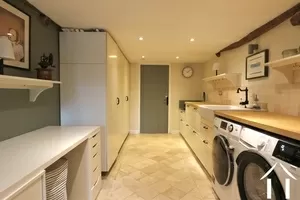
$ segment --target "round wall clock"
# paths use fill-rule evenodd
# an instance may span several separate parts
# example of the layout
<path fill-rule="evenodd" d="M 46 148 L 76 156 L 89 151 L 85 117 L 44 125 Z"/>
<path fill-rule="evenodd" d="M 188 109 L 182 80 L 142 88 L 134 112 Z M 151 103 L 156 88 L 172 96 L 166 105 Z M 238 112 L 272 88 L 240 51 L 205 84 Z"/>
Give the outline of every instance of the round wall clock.
<path fill-rule="evenodd" d="M 182 71 L 182 75 L 186 78 L 188 78 L 192 77 L 193 73 L 193 68 L 191 67 L 184 67 Z"/>

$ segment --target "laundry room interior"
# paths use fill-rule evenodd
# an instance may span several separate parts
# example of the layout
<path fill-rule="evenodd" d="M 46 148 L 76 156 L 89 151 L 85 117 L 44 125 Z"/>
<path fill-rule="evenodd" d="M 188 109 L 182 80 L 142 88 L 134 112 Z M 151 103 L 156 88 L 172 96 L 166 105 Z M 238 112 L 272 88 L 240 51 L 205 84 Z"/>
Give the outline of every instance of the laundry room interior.
<path fill-rule="evenodd" d="M 269 200 L 298 200 L 300 194 L 300 0 L 229 1 L 215 0 L 208 1 L 194 0 L 148 0 L 140 1 L 98 0 L 63 0 L 0 0 L 0 186 L 0 200 Z"/>

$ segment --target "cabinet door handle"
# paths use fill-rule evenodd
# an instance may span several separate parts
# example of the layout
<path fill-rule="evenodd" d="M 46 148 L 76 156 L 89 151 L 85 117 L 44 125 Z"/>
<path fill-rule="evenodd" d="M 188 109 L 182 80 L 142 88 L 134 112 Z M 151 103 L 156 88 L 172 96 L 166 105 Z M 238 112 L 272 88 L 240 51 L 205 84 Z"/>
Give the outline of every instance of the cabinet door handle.
<path fill-rule="evenodd" d="M 181 118 L 180 121 L 183 121 Z"/>
<path fill-rule="evenodd" d="M 193 133 L 196 133 L 196 131 L 193 131 Z"/>
<path fill-rule="evenodd" d="M 120 99 L 121 98 L 117 97 L 117 105 L 121 104 L 120 103 Z"/>
<path fill-rule="evenodd" d="M 208 127 L 207 126 L 203 126 L 204 129 L 208 129 Z"/>
<path fill-rule="evenodd" d="M 208 141 L 207 140 L 203 140 L 203 143 L 208 144 Z"/>
<path fill-rule="evenodd" d="M 187 127 L 190 125 L 186 124 Z"/>
<path fill-rule="evenodd" d="M 127 95 L 125 98 L 126 101 L 129 101 L 129 97 Z"/>
<path fill-rule="evenodd" d="M 188 104 L 187 107 L 190 107 Z"/>
<path fill-rule="evenodd" d="M 197 108 L 194 108 L 194 110 L 197 110 Z"/>

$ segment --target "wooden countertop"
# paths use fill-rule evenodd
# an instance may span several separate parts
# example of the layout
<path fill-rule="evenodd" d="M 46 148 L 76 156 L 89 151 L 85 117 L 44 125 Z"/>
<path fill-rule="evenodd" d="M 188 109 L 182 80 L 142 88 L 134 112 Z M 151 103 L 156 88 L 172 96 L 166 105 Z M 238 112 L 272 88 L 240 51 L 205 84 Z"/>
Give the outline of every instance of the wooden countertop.
<path fill-rule="evenodd" d="M 61 126 L 63 127 L 55 126 L 51 126 L 34 131 L 0 142 L 0 159 L 1 163 L 0 168 L 0 175 L 1 179 L 0 184 L 0 200 L 4 191 L 31 174 L 45 169 L 67 153 L 96 133 L 100 131 L 100 127 L 92 126 Z"/>
<path fill-rule="evenodd" d="M 197 108 L 202 105 L 221 105 L 217 103 L 207 102 L 185 102 L 186 105 L 190 105 L 194 107 L 198 107 Z"/>
<path fill-rule="evenodd" d="M 300 140 L 300 117 L 286 115 L 273 113 L 269 112 L 245 111 L 215 111 L 215 115 L 219 116 L 238 122 L 264 130 L 283 136 L 294 139 L 299 140 Z"/>

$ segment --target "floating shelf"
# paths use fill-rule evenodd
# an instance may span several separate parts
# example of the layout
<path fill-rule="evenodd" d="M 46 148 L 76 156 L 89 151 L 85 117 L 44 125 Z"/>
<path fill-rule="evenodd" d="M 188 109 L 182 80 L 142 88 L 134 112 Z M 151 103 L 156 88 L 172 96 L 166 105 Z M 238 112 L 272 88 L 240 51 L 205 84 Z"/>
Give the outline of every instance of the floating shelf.
<path fill-rule="evenodd" d="M 41 93 L 47 89 L 52 88 L 54 84 L 61 84 L 61 82 L 57 81 L 52 81 L 36 79 L 20 77 L 3 75 L 0 75 L 0 88 L 5 89 L 28 89 L 30 94 L 29 99 L 31 102 L 35 102 L 37 98 Z"/>
<path fill-rule="evenodd" d="M 289 83 L 294 83 L 294 71 L 296 70 L 300 70 L 300 55 L 296 55 L 294 56 L 293 56 L 285 58 L 270 62 L 266 63 L 266 65 L 275 70 L 277 70 L 284 74 Z"/>
<path fill-rule="evenodd" d="M 227 73 L 229 74 L 223 73 L 225 74 L 222 74 L 215 76 L 205 78 L 202 80 L 209 83 L 216 89 L 234 88 L 240 87 L 241 82 L 240 75 L 241 77 L 241 73 Z"/>

